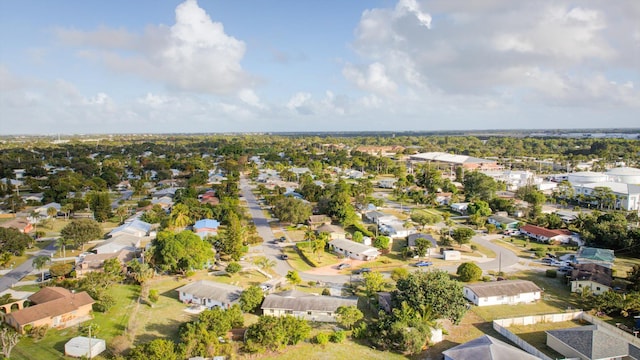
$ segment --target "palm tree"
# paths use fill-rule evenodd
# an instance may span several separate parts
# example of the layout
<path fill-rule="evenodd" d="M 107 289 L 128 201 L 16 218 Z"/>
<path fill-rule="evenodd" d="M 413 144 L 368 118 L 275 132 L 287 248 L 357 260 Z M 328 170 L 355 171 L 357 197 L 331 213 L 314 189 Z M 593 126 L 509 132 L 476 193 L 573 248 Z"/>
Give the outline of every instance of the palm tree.
<path fill-rule="evenodd" d="M 47 256 L 42 255 L 35 257 L 32 262 L 34 268 L 39 271 L 43 268 L 46 263 L 50 261 L 50 258 Z M 41 271 L 41 278 L 43 282 L 44 280 L 44 273 L 45 272 Z"/>
<path fill-rule="evenodd" d="M 64 205 L 63 205 L 61 209 L 65 216 L 65 220 L 68 220 L 70 212 L 74 210 L 73 209 L 74 207 L 72 203 L 68 203 Z"/>
<path fill-rule="evenodd" d="M 128 215 L 129 211 L 128 207 L 124 206 L 119 206 L 115 211 L 115 215 L 119 217 L 120 219 L 120 224 L 124 223 L 123 222 L 123 218 L 127 215 Z"/>
<path fill-rule="evenodd" d="M 31 211 L 30 214 L 31 222 L 34 226 L 34 232 L 37 239 L 37 225 L 40 219 L 40 214 L 36 211 Z"/>
<path fill-rule="evenodd" d="M 170 217 L 170 224 L 174 227 L 181 228 L 185 227 L 191 223 L 191 219 L 189 216 L 190 211 L 188 206 L 181 204 L 176 204 L 173 208 Z"/>
<path fill-rule="evenodd" d="M 47 215 L 52 218 L 57 215 L 58 210 L 54 207 L 48 207 L 47 210 Z"/>
<path fill-rule="evenodd" d="M 63 237 L 59 237 L 57 240 L 57 245 L 62 248 L 63 254 L 63 258 L 66 257 L 66 246 L 70 244 L 71 242 L 67 239 Z"/>

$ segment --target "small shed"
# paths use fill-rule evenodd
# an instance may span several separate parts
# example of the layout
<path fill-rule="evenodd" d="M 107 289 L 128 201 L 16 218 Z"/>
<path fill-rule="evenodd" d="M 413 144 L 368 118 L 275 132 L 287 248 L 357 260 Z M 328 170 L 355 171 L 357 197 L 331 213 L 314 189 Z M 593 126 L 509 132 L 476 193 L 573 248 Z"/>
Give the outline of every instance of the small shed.
<path fill-rule="evenodd" d="M 106 344 L 105 340 L 101 339 L 78 336 L 68 341 L 65 345 L 65 356 L 76 357 L 80 357 L 91 358 L 95 357 L 101 353 L 106 350 Z"/>
<path fill-rule="evenodd" d="M 461 260 L 461 254 L 459 251 L 453 250 L 445 250 L 447 251 L 443 251 L 444 260 L 447 261 L 457 261 Z"/>

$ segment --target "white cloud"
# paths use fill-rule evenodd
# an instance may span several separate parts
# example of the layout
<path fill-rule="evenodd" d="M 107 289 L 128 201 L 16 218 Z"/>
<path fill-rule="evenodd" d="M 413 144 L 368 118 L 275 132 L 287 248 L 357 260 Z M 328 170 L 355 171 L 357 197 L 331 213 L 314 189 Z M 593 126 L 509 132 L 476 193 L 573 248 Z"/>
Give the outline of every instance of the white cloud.
<path fill-rule="evenodd" d="M 348 65 L 343 69 L 343 73 L 346 78 L 357 85 L 362 90 L 368 91 L 384 95 L 392 95 L 397 89 L 397 85 L 387 75 L 385 65 L 378 62 L 370 64 L 366 69 L 360 69 L 352 65 Z"/>
<path fill-rule="evenodd" d="M 113 70 L 132 74 L 161 82 L 168 87 L 180 90 L 218 94 L 231 94 L 251 84 L 251 78 L 242 68 L 240 63 L 245 54 L 246 47 L 244 42 L 226 34 L 221 23 L 213 21 L 195 0 L 187 0 L 176 8 L 176 23 L 169 28 L 162 26 L 149 26 L 143 34 L 130 33 L 123 29 L 100 28 L 94 31 L 88 32 L 78 30 L 58 29 L 57 36 L 61 41 L 80 48 L 79 55 L 101 61 Z"/>
<path fill-rule="evenodd" d="M 243 102 L 251 106 L 256 108 L 263 109 L 265 108 L 265 105 L 261 103 L 260 99 L 255 92 L 251 89 L 242 89 L 242 90 L 238 92 L 238 98 Z"/>

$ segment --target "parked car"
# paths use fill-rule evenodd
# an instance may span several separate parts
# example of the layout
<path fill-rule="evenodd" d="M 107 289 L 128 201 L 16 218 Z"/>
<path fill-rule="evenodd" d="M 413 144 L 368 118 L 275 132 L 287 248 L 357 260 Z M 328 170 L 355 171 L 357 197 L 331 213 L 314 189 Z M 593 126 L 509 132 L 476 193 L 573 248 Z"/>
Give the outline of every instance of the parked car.
<path fill-rule="evenodd" d="M 430 261 L 420 261 L 414 264 L 417 267 L 427 267 L 432 265 L 434 264 Z"/>
<path fill-rule="evenodd" d="M 41 275 L 37 277 L 36 282 L 47 281 L 53 278 L 51 274 L 47 272 L 48 273 L 44 273 L 44 275 Z"/>
<path fill-rule="evenodd" d="M 268 284 L 264 284 L 260 285 L 261 290 L 264 292 L 269 292 L 273 287 L 272 285 Z"/>
<path fill-rule="evenodd" d="M 282 242 L 286 242 L 286 238 L 287 237 L 283 236 L 279 238 L 279 241 Z"/>
<path fill-rule="evenodd" d="M 555 260 L 551 258 L 546 257 L 548 258 L 544 258 L 540 261 L 543 263 L 547 265 L 551 265 Z"/>
<path fill-rule="evenodd" d="M 573 270 L 573 267 L 569 266 L 563 266 L 557 269 L 558 272 L 569 272 Z"/>
<path fill-rule="evenodd" d="M 351 265 L 347 263 L 343 263 L 339 264 L 337 268 L 340 270 L 341 270 L 351 267 Z"/>
<path fill-rule="evenodd" d="M 371 269 L 366 267 L 364 268 L 358 269 L 353 272 L 355 274 L 361 274 L 371 272 Z"/>
<path fill-rule="evenodd" d="M 288 259 L 288 255 L 287 254 L 283 254 L 279 257 L 283 260 L 287 260 Z"/>

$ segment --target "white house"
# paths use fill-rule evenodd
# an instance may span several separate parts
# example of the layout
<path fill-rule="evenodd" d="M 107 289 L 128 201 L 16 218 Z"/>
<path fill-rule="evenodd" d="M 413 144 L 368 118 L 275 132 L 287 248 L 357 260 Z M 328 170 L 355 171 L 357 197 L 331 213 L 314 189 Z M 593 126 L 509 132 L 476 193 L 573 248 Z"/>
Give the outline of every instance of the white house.
<path fill-rule="evenodd" d="M 225 309 L 229 308 L 234 304 L 238 302 L 243 289 L 239 287 L 231 285 L 205 280 L 199 280 L 176 289 L 179 294 L 179 300 L 184 303 L 189 304 L 196 304 L 204 306 L 208 308 L 219 307 Z"/>
<path fill-rule="evenodd" d="M 565 229 L 549 229 L 542 227 L 527 224 L 520 227 L 519 230 L 520 233 L 539 242 L 550 243 L 559 243 L 566 244 L 573 242 L 580 244 L 582 243 L 579 235 Z"/>
<path fill-rule="evenodd" d="M 120 234 L 104 241 L 92 249 L 98 254 L 107 254 L 116 253 L 122 250 L 128 250 L 134 252 L 140 247 L 142 238 L 137 236 L 121 233 Z"/>
<path fill-rule="evenodd" d="M 613 270 L 609 267 L 594 263 L 574 264 L 574 269 L 570 274 L 570 280 L 571 292 L 580 293 L 583 291 L 587 291 L 595 295 L 599 295 L 608 291 L 611 289 L 613 281 Z"/>
<path fill-rule="evenodd" d="M 143 237 L 149 235 L 152 225 L 148 223 L 138 220 L 133 220 L 117 227 L 110 231 L 107 236 L 110 237 L 115 237 L 121 234 L 126 234 L 135 236 L 139 237 Z"/>
<path fill-rule="evenodd" d="M 542 290 L 533 282 L 525 280 L 503 280 L 505 281 L 485 282 L 469 284 L 464 285 L 463 290 L 463 296 L 478 306 L 501 305 L 509 305 L 533 302 L 540 299 Z"/>
<path fill-rule="evenodd" d="M 454 203 L 450 204 L 450 206 L 451 210 L 457 212 L 461 214 L 466 214 L 468 207 L 469 203 L 467 202 L 463 202 L 465 203 Z"/>
<path fill-rule="evenodd" d="M 381 233 L 389 236 L 393 238 L 405 238 L 410 235 L 417 231 L 413 228 L 405 228 L 402 222 L 397 221 L 395 222 L 384 223 L 379 226 Z"/>
<path fill-rule="evenodd" d="M 373 247 L 369 246 L 346 239 L 336 239 L 329 242 L 330 247 L 336 252 L 340 253 L 347 257 L 359 260 L 366 260 L 364 261 L 374 260 L 379 254 L 378 249 Z"/>
<path fill-rule="evenodd" d="M 311 321 L 330 322 L 336 322 L 337 316 L 336 312 L 339 307 L 343 306 L 347 307 L 352 306 L 357 306 L 358 298 L 351 298 L 331 296 L 322 296 L 315 294 L 306 293 L 294 290 L 291 290 L 266 296 L 261 307 L 264 315 L 275 316 L 279 317 L 288 315 Z"/>
<path fill-rule="evenodd" d="M 393 189 L 395 186 L 396 181 L 397 183 L 397 179 L 392 178 L 390 179 L 382 179 L 378 181 L 378 185 L 380 188 Z"/>

